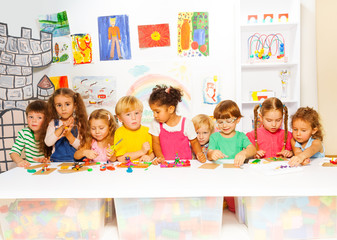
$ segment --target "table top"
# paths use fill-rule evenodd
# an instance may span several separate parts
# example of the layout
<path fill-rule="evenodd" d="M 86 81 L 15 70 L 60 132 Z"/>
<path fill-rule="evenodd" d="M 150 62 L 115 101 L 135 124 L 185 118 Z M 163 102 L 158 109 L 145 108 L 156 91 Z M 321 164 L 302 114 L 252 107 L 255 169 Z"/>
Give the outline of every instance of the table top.
<path fill-rule="evenodd" d="M 139 168 L 134 168 L 132 173 L 128 173 L 126 168 L 117 168 L 113 171 L 100 171 L 100 165 L 93 166 L 93 171 L 87 171 L 64 174 L 55 171 L 47 175 L 35 175 L 28 173 L 26 169 L 17 167 L 4 173 L 0 174 L 0 199 L 25 198 L 148 198 L 181 197 L 228 196 L 326 196 L 337 195 L 337 188 L 335 184 L 337 180 L 337 167 L 322 167 L 321 163 L 329 159 L 314 159 L 309 166 L 300 167 L 299 171 L 284 174 L 268 175 L 257 170 L 263 167 L 252 164 L 244 164 L 242 168 L 224 168 L 221 164 L 215 169 L 203 169 L 199 168 L 202 164 L 195 160 L 191 160 L 191 167 L 171 168 L 162 168 L 152 165 L 146 170 Z M 56 167 L 61 163 L 52 163 L 50 167 Z"/>

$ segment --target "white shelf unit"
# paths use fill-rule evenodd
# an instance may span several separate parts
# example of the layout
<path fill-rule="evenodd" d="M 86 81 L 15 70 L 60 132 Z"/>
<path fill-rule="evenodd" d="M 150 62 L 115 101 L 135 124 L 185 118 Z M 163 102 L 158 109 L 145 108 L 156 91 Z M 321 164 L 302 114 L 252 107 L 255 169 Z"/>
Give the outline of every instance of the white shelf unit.
<path fill-rule="evenodd" d="M 276 0 L 258 0 L 254 1 L 246 0 L 241 0 L 237 5 L 237 32 L 236 36 L 238 40 L 236 48 L 237 52 L 237 73 L 236 90 L 237 102 L 241 110 L 244 117 L 238 127 L 238 131 L 248 132 L 252 130 L 253 114 L 254 106 L 261 103 L 256 101 L 252 101 L 251 94 L 252 91 L 270 90 L 274 91 L 276 97 L 277 97 L 289 108 L 289 117 L 296 112 L 300 105 L 300 0 L 286 0 L 282 1 Z M 248 38 L 256 33 L 268 35 L 271 34 L 280 34 L 284 37 L 285 57 L 280 59 L 273 56 L 268 60 L 251 60 L 250 55 L 255 53 L 250 53 Z M 283 69 L 290 72 L 287 89 L 287 98 L 281 98 L 282 92 L 282 87 L 280 73 Z M 263 23 L 263 14 L 274 14 L 273 22 Z M 288 13 L 288 22 L 278 22 L 278 14 Z M 257 23 L 248 23 L 248 15 L 257 15 Z M 273 54 L 277 51 L 274 45 L 272 49 Z"/>

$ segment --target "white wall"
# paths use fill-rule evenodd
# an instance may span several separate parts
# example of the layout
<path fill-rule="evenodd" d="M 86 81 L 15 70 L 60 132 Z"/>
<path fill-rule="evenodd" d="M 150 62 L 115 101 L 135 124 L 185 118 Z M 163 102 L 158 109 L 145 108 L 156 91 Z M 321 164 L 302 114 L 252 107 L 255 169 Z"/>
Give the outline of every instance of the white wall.
<path fill-rule="evenodd" d="M 216 75 L 220 78 L 222 99 L 235 99 L 235 43 L 235 0 L 219 1 L 174 0 L 170 1 L 150 0 L 145 1 L 127 0 L 119 1 L 99 0 L 95 1 L 83 0 L 60 0 L 56 1 L 46 0 L 25 1 L 15 0 L 7 1 L 1 0 L 0 21 L 8 24 L 8 34 L 14 36 L 20 36 L 21 27 L 28 27 L 33 29 L 33 38 L 39 38 L 39 31 L 37 19 L 40 14 L 54 13 L 67 10 L 71 33 L 88 33 L 92 36 L 93 44 L 93 64 L 88 64 L 77 66 L 70 64 L 53 65 L 40 69 L 34 69 L 34 82 L 38 82 L 43 75 L 54 76 L 67 75 L 69 80 L 74 76 L 89 75 L 96 76 L 117 76 L 117 98 L 124 96 L 129 86 L 136 80 L 127 71 L 137 65 L 148 65 L 151 69 L 151 73 L 176 74 L 182 66 L 187 68 L 186 75 L 177 75 L 178 80 L 191 87 L 193 104 L 192 113 L 201 113 L 212 114 L 215 105 L 204 105 L 200 99 L 202 79 L 210 75 Z M 177 56 L 177 18 L 178 12 L 193 12 L 204 11 L 209 13 L 210 56 L 205 58 L 181 58 Z M 129 16 L 132 60 L 99 62 L 98 24 L 96 17 L 127 14 Z M 302 15 L 301 20 L 302 37 L 301 72 L 302 78 L 301 105 L 317 106 L 315 42 L 315 29 L 313 25 L 315 17 L 315 0 L 302 0 Z M 170 23 L 171 46 L 167 47 L 147 49 L 139 49 L 138 40 L 137 25 L 159 24 L 162 23 Z"/>

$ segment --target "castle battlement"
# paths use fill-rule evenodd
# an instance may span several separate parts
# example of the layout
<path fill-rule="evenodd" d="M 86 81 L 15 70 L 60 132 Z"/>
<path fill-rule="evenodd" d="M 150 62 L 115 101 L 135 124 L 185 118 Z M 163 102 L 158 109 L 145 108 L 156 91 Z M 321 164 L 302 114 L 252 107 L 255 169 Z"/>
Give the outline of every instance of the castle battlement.
<path fill-rule="evenodd" d="M 23 27 L 21 29 L 21 36 L 17 37 L 8 35 L 8 25 L 0 22 L 0 109 L 3 109 L 13 107 L 18 107 L 18 103 L 22 105 L 22 102 L 17 103 L 17 101 L 32 99 L 34 97 L 33 90 L 33 68 L 46 66 L 52 62 L 52 33 L 40 32 L 40 39 L 32 39 L 32 29 Z"/>

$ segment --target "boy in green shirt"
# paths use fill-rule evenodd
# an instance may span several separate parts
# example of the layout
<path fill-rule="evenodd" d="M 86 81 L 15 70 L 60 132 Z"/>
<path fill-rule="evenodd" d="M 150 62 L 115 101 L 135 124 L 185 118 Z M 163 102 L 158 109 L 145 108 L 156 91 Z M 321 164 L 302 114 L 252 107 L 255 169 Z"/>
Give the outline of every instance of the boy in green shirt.
<path fill-rule="evenodd" d="M 44 155 L 40 148 L 40 144 L 44 144 L 44 141 L 40 141 L 40 135 L 46 115 L 47 109 L 47 103 L 41 100 L 36 100 L 28 105 L 26 109 L 26 114 L 27 118 L 28 126 L 20 131 L 19 132 L 14 144 L 9 154 L 12 160 L 20 167 L 26 167 L 30 165 L 30 163 L 41 162 L 45 161 Z M 25 153 L 25 161 L 21 155 L 23 150 Z"/>

